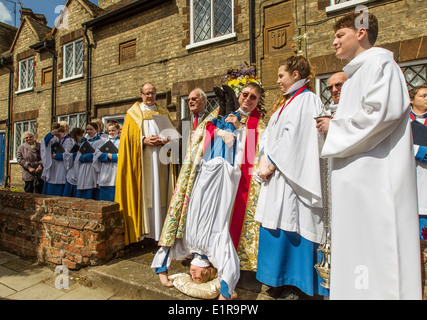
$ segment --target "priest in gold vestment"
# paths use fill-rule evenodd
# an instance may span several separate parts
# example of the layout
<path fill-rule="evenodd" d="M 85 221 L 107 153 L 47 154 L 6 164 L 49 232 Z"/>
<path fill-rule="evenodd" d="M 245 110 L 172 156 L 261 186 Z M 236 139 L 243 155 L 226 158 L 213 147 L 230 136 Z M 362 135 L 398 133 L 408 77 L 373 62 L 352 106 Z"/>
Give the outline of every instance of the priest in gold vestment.
<path fill-rule="evenodd" d="M 138 242 L 145 237 L 158 241 L 174 186 L 174 175 L 172 165 L 164 162 L 164 157 L 160 157 L 163 147 L 168 141 L 161 138 L 156 123 L 153 119 L 153 115 L 166 115 L 170 118 L 168 112 L 156 103 L 156 89 L 152 84 L 146 83 L 141 88 L 142 103 L 136 102 L 127 112 L 121 134 L 121 140 L 117 168 L 115 202 L 119 203 L 124 216 L 125 228 L 125 245 Z"/>

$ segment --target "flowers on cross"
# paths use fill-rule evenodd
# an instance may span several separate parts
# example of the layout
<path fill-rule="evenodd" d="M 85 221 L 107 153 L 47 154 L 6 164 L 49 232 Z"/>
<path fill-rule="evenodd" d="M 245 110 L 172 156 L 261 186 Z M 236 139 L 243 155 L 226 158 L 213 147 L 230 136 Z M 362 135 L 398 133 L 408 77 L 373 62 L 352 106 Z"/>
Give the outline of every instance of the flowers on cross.
<path fill-rule="evenodd" d="M 230 86 L 235 92 L 238 97 L 244 86 L 249 82 L 254 82 L 260 85 L 262 84 L 256 75 L 255 66 L 249 66 L 245 61 L 244 65 L 240 65 L 239 69 L 229 69 L 223 79 L 223 84 Z"/>

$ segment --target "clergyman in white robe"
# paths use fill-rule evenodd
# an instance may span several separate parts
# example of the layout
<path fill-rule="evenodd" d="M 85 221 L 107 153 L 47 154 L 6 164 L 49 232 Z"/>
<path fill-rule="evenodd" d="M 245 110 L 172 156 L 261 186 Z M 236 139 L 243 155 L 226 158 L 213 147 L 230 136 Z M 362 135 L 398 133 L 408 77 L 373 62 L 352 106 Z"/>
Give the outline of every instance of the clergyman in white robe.
<path fill-rule="evenodd" d="M 332 158 L 331 191 L 332 210 L 330 299 L 421 299 L 421 278 L 420 245 L 419 241 L 415 162 L 413 154 L 410 119 L 410 102 L 405 79 L 391 52 L 381 48 L 374 47 L 362 52 L 342 69 L 350 77 L 343 85 L 338 109 L 334 117 L 330 122 L 329 131 L 321 155 L 325 158 Z"/>

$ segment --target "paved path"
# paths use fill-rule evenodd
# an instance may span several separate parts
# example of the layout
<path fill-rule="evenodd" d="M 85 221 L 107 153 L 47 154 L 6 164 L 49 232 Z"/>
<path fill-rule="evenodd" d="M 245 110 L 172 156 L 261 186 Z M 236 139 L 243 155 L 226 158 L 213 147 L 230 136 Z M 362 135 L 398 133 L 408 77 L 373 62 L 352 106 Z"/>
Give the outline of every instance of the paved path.
<path fill-rule="evenodd" d="M 0 299 L 15 300 L 188 300 L 198 300 L 185 295 L 175 288 L 167 288 L 162 286 L 158 278 L 150 268 L 151 263 L 158 248 L 155 244 L 147 242 L 143 245 L 137 244 L 126 249 L 121 256 L 103 265 L 83 268 L 77 271 L 71 271 L 62 266 L 40 264 L 31 260 L 23 259 L 16 255 L 0 250 Z M 242 271 L 236 291 L 239 300 L 272 300 L 271 296 L 266 294 L 266 287 L 256 280 L 254 272 Z M 170 268 L 170 274 L 188 272 L 189 262 L 172 261 Z M 300 292 L 295 293 L 292 289 L 285 299 L 295 299 L 310 300 L 314 298 L 308 297 Z M 322 297 L 314 297 L 317 301 Z"/>
<path fill-rule="evenodd" d="M 81 283 L 77 273 L 69 273 L 68 281 L 68 288 L 64 288 L 67 284 L 63 279 L 63 273 L 58 271 L 55 275 L 55 268 L 38 264 L 28 260 L 21 259 L 17 256 L 0 250 L 0 299 L 9 300 L 111 300 L 124 299 L 115 295 L 104 288 L 92 288 Z"/>

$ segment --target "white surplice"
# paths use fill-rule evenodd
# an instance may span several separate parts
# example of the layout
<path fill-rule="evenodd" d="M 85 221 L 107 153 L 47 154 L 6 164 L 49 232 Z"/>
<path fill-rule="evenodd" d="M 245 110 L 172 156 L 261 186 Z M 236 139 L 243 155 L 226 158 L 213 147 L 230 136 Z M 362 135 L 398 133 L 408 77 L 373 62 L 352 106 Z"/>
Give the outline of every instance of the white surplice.
<path fill-rule="evenodd" d="M 157 146 L 150 146 L 151 153 L 152 191 L 152 208 L 147 208 L 149 218 L 150 228 L 150 233 L 144 237 L 150 238 L 158 241 L 160 237 L 163 225 L 166 215 L 167 211 L 167 207 L 161 207 L 160 188 L 160 176 L 159 172 L 160 158 L 159 156 L 161 147 Z M 148 136 L 155 135 L 159 135 L 159 129 L 154 119 L 148 120 L 143 120 L 144 132 L 148 132 Z M 148 106 L 141 102 L 140 107 L 142 111 L 150 110 L 152 111 L 156 110 L 156 105 Z M 145 138 L 146 137 L 141 137 L 141 139 Z M 142 146 L 142 139 L 141 143 Z"/>
<path fill-rule="evenodd" d="M 86 162 L 82 163 L 78 160 L 82 155 L 79 149 L 77 153 L 74 163 L 74 165 L 78 171 L 77 190 L 87 190 L 97 188 L 98 176 L 97 172 L 93 166 L 93 162 Z M 94 140 L 90 136 L 87 140 L 92 147 L 95 151 L 99 146 L 104 144 L 106 142 L 102 139 Z"/>
<path fill-rule="evenodd" d="M 120 139 L 119 137 L 111 138 L 108 135 L 106 139 L 103 138 L 103 143 L 100 143 L 94 154 L 93 164 L 98 174 L 98 181 L 97 183 L 98 187 L 111 187 L 116 185 L 116 181 L 117 163 L 115 162 L 102 162 L 98 160 L 102 153 L 100 149 L 106 142 L 111 141 L 119 150 Z"/>
<path fill-rule="evenodd" d="M 321 141 L 316 129 L 314 117 L 319 115 L 322 105 L 320 100 L 313 92 L 305 91 L 294 98 L 292 102 L 285 108 L 279 116 L 280 108 L 270 118 L 266 132 L 261 142 L 260 150 L 263 150 L 265 156 L 270 158 L 277 168 L 268 182 L 262 183 L 255 218 L 264 228 L 296 232 L 309 241 L 320 243 L 324 229 L 323 220 L 321 171 L 319 155 Z"/>
<path fill-rule="evenodd" d="M 71 150 L 72 149 L 68 149 L 64 154 L 64 162 L 66 170 L 66 181 L 72 185 L 77 185 L 78 175 L 78 165 L 74 163 L 79 160 L 77 157 L 73 158 L 73 153 L 67 152 Z M 82 142 L 76 144 L 81 147 Z"/>
<path fill-rule="evenodd" d="M 66 166 L 64 160 L 56 160 L 51 157 L 52 152 L 51 148 L 53 144 L 57 142 L 66 150 L 70 150 L 73 145 L 73 140 L 69 136 L 65 136 L 60 140 L 56 137 L 54 135 L 46 147 L 44 138 L 40 145 L 41 155 L 43 166 L 42 179 L 47 182 L 51 184 L 65 184 L 66 180 Z"/>
<path fill-rule="evenodd" d="M 410 121 L 410 103 L 405 79 L 399 67 L 393 59 L 392 53 L 382 48 L 371 48 L 359 54 L 343 69 L 350 78 L 343 85 L 338 110 L 330 123 L 329 130 L 322 152 L 322 157 L 332 157 L 331 191 L 332 195 L 332 229 L 331 278 L 330 299 L 421 299 L 420 245 L 419 240 L 416 181 Z"/>

